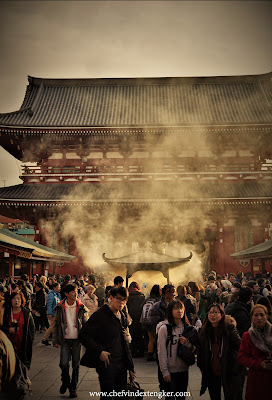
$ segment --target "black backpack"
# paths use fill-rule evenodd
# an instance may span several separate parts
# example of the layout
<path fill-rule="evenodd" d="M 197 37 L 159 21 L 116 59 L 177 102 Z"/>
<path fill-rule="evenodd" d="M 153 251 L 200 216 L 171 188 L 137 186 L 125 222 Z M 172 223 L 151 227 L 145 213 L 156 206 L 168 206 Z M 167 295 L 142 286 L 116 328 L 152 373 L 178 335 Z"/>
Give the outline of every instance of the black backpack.
<path fill-rule="evenodd" d="M 195 356 L 191 349 L 183 345 L 179 342 L 178 346 L 178 350 L 177 353 L 178 357 L 182 358 L 185 363 L 189 366 L 193 365 L 195 362 Z M 193 346 L 198 347 L 198 334 L 196 328 L 191 325 L 187 326 L 186 326 L 184 330 L 182 335 L 188 339 L 190 341 Z M 167 330 L 166 349 L 168 346 L 169 342 L 173 343 L 172 325 L 168 324 L 166 324 Z M 172 355 L 172 346 L 170 346 L 170 358 Z M 159 364 L 157 351 L 156 354 L 156 359 L 158 364 Z"/>
<path fill-rule="evenodd" d="M 165 324 L 167 328 L 167 332 L 166 347 L 167 348 L 170 341 L 171 341 L 171 345 L 173 342 L 172 325 L 168 324 Z M 157 347 L 158 337 L 158 333 L 156 333 L 156 343 L 155 341 L 156 347 L 156 361 L 159 366 L 158 354 Z M 171 353 L 172 349 L 170 345 L 170 347 L 170 355 L 171 357 Z"/>

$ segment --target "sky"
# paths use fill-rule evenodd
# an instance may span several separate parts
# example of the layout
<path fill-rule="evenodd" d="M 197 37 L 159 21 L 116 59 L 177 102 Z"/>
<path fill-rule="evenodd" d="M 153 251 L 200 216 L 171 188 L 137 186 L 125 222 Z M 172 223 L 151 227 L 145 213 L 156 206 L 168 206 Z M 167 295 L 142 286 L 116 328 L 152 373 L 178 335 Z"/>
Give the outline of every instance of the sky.
<path fill-rule="evenodd" d="M 44 78 L 148 77 L 238 75 L 262 74 L 272 71 L 272 3 L 268 1 L 101 1 L 0 1 L 0 113 L 15 111 L 21 107 L 27 84 L 27 75 Z M 19 179 L 20 163 L 0 147 L 0 186 L 8 186 L 20 183 Z"/>

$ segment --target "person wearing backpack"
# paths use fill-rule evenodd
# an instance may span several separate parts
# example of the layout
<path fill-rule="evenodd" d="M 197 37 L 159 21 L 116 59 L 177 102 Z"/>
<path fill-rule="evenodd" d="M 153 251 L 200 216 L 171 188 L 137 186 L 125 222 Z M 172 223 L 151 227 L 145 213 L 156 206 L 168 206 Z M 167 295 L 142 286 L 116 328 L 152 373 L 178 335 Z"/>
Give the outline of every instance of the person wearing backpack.
<path fill-rule="evenodd" d="M 152 307 L 152 308 L 150 312 L 150 325 L 154 333 L 156 332 L 156 327 L 159 322 L 164 320 L 166 317 L 166 312 L 168 304 L 173 300 L 174 300 L 175 294 L 175 287 L 171 284 L 166 284 L 162 289 L 162 295 L 160 301 L 156 302 Z"/>
<path fill-rule="evenodd" d="M 140 291 L 140 287 L 138 283 L 134 281 L 130 283 L 128 290 L 129 292 L 129 297 L 127 303 L 128 312 L 132 319 L 132 322 L 130 326 L 130 333 L 132 338 L 131 345 L 130 343 L 131 349 L 132 357 L 144 357 L 144 338 L 142 328 L 140 321 L 142 308 L 145 301 L 145 295 Z"/>
<path fill-rule="evenodd" d="M 147 361 L 154 361 L 154 347 L 156 339 L 156 336 L 151 324 L 151 315 L 150 317 L 152 306 L 161 299 L 162 291 L 160 285 L 155 284 L 151 289 L 150 293 L 150 297 L 147 298 L 143 306 L 141 315 L 140 322 L 142 325 L 143 330 L 146 330 L 148 335 L 148 352 Z"/>
<path fill-rule="evenodd" d="M 157 326 L 157 331 L 158 365 L 159 363 L 158 377 L 160 384 L 160 390 L 168 393 L 164 395 L 169 399 L 181 399 L 180 392 L 187 392 L 188 382 L 188 365 L 185 360 L 178 355 L 179 342 L 193 353 L 197 348 L 183 335 L 183 333 L 186 327 L 189 327 L 189 321 L 186 315 L 184 304 L 179 300 L 173 300 L 168 305 L 166 313 L 167 320 L 160 322 Z"/>

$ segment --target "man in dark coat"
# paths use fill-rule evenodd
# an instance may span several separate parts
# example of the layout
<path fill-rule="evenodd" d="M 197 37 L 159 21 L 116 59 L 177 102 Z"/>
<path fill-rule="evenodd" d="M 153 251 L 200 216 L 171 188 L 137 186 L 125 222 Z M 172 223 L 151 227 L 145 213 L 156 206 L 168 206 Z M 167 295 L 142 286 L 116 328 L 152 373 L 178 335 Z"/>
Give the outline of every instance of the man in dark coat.
<path fill-rule="evenodd" d="M 252 280 L 248 281 L 246 286 L 250 288 L 252 292 L 252 299 L 254 303 L 255 305 L 260 297 L 262 297 L 259 293 L 259 286 L 256 281 Z"/>
<path fill-rule="evenodd" d="M 150 314 L 152 330 L 155 332 L 157 324 L 161 321 L 163 321 L 166 317 L 166 312 L 168 304 L 174 299 L 175 295 L 175 287 L 170 284 L 166 284 L 162 289 L 162 296 L 159 302 L 155 303 L 150 311 Z"/>
<path fill-rule="evenodd" d="M 132 379 L 134 378 L 134 366 L 129 347 L 129 336 L 127 319 L 123 309 L 126 303 L 128 296 L 127 288 L 122 287 L 115 287 L 110 290 L 109 303 L 104 305 L 94 313 L 80 331 L 79 336 L 79 340 L 86 347 L 86 352 L 81 360 L 81 365 L 96 369 L 99 377 L 101 392 L 107 392 L 107 396 L 101 395 L 101 398 L 112 399 L 108 394 L 114 390 L 120 393 L 122 390 L 126 390 L 127 384 L 127 371 L 129 371 Z M 119 399 L 125 396 L 118 395 Z"/>
<path fill-rule="evenodd" d="M 36 330 L 37 331 L 38 331 L 40 326 L 41 331 L 43 330 L 45 323 L 45 319 L 47 316 L 47 311 L 46 307 L 47 299 L 47 295 L 45 291 L 41 282 L 36 282 L 35 287 L 35 291 L 36 293 L 34 302 L 32 306 L 33 314 Z"/>
<path fill-rule="evenodd" d="M 61 290 L 60 292 L 62 301 L 65 297 L 65 287 L 70 283 L 71 277 L 68 273 L 66 276 L 65 274 L 64 280 L 61 285 Z"/>
<path fill-rule="evenodd" d="M 127 303 L 128 312 L 132 319 L 132 323 L 129 327 L 132 339 L 131 346 L 132 357 L 144 357 L 144 338 L 142 328 L 142 326 L 140 322 L 141 314 L 144 302 L 145 302 L 145 298 L 144 293 L 140 292 L 140 288 L 137 282 L 132 282 L 129 286 L 129 297 Z"/>
<path fill-rule="evenodd" d="M 251 306 L 252 292 L 249 287 L 242 287 L 239 291 L 238 296 L 234 302 L 227 305 L 225 309 L 225 313 L 230 315 L 236 319 L 237 325 L 237 329 L 239 333 L 240 337 L 242 337 L 243 333 L 247 331 L 251 325 L 251 321 L 250 312 Z"/>

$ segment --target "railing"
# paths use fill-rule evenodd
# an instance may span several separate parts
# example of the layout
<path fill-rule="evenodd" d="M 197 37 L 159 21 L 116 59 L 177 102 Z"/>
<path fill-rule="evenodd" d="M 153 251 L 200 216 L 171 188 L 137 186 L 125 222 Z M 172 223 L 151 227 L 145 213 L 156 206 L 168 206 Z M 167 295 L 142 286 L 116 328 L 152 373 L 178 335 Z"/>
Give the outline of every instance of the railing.
<path fill-rule="evenodd" d="M 55 167 L 33 166 L 23 166 L 23 176 L 42 175 L 61 175 L 88 174 L 108 174 L 106 173 L 114 174 L 147 173 L 145 174 L 162 173 L 176 174 L 183 173 L 215 173 L 220 174 L 225 172 L 230 173 L 234 172 L 238 173 L 245 172 L 256 173 L 258 174 L 265 171 L 271 171 L 272 167 L 270 166 L 265 170 L 254 170 L 254 165 L 250 164 L 214 165 L 204 165 L 179 165 L 175 167 L 171 165 L 163 165 L 152 170 L 144 166 L 133 165 L 125 166 L 121 165 L 117 166 L 87 166 Z"/>
<path fill-rule="evenodd" d="M 265 179 L 272 176 L 272 169 L 268 170 L 262 170 L 254 171 L 252 165 L 235 164 L 222 166 L 212 165 L 201 165 L 201 169 L 196 166 L 184 165 L 179 165 L 175 167 L 168 165 L 163 165 L 152 171 L 146 167 L 134 165 L 126 166 L 91 166 L 55 167 L 33 166 L 25 166 L 22 178 L 26 183 L 66 182 L 98 182 L 132 180 L 181 180 L 185 179 L 196 180 L 207 180 L 211 179 L 218 180 L 239 180 L 247 179 L 258 180 Z"/>

